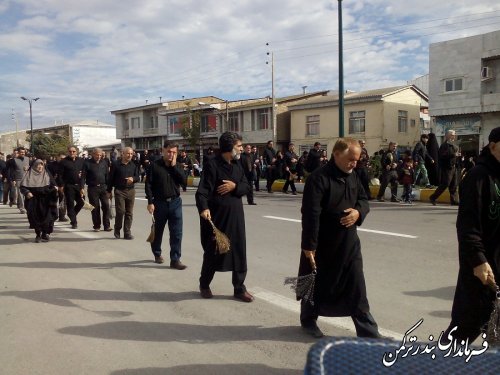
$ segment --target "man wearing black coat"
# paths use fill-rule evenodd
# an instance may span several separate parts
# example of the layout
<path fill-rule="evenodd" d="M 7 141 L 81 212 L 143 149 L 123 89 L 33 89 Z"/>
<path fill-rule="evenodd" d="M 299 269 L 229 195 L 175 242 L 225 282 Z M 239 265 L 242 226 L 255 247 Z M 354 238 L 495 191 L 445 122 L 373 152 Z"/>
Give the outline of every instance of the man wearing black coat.
<path fill-rule="evenodd" d="M 382 172 L 381 179 L 381 183 L 379 191 L 377 196 L 377 200 L 383 202 L 386 188 L 390 183 L 391 189 L 391 202 L 398 202 L 397 196 L 398 182 L 397 164 L 398 160 L 396 152 L 397 143 L 390 141 L 388 149 L 384 154 L 381 159 Z"/>
<path fill-rule="evenodd" d="M 357 336 L 379 338 L 378 326 L 370 313 L 363 270 L 360 240 L 357 235 L 356 227 L 361 225 L 369 211 L 368 201 L 363 187 L 357 175 L 353 171 L 360 156 L 361 149 L 358 142 L 351 138 L 340 138 L 334 146 L 331 159 L 328 164 L 312 173 L 306 180 L 302 204 L 302 233 L 299 275 L 306 275 L 312 272 L 310 258 L 316 259 L 317 271 L 314 292 L 314 305 L 302 299 L 300 321 L 305 332 L 315 337 L 324 336 L 316 323 L 318 316 L 351 316 L 356 328 Z"/>
<path fill-rule="evenodd" d="M 459 342 L 468 339 L 470 344 L 477 338 L 491 314 L 495 297 L 495 291 L 488 284 L 499 284 L 500 278 L 500 126 L 491 131 L 489 138 L 489 144 L 483 148 L 476 165 L 466 175 L 460 184 L 460 199 L 458 215 L 456 223 L 459 247 L 459 270 L 451 316 L 451 322 L 444 336 L 450 335 Z"/>
<path fill-rule="evenodd" d="M 450 205 L 458 205 L 456 193 L 457 187 L 457 180 L 456 165 L 458 153 L 458 148 L 453 143 L 455 139 L 455 131 L 450 129 L 445 133 L 445 142 L 439 147 L 438 158 L 438 162 L 440 173 L 440 180 L 439 185 L 435 192 L 429 197 L 430 201 L 433 205 L 436 205 L 436 201 L 443 192 L 448 188 L 450 195 Z"/>
<path fill-rule="evenodd" d="M 244 151 L 241 155 L 240 161 L 243 169 L 248 182 L 250 186 L 250 189 L 247 195 L 247 201 L 248 205 L 256 205 L 255 201 L 254 203 L 253 184 L 254 178 L 253 160 L 251 152 L 251 145 L 246 145 Z"/>
<path fill-rule="evenodd" d="M 276 152 L 273 147 L 273 141 L 269 140 L 267 144 L 266 148 L 264 149 L 263 160 L 266 166 L 266 175 L 267 183 L 266 185 L 268 193 L 272 193 L 272 186 L 275 179 L 276 171 Z"/>
<path fill-rule="evenodd" d="M 321 156 L 322 152 L 321 147 L 321 143 L 319 142 L 315 142 L 313 148 L 311 148 L 308 154 L 305 168 L 307 172 L 311 173 L 315 170 L 319 168 L 321 165 Z"/>

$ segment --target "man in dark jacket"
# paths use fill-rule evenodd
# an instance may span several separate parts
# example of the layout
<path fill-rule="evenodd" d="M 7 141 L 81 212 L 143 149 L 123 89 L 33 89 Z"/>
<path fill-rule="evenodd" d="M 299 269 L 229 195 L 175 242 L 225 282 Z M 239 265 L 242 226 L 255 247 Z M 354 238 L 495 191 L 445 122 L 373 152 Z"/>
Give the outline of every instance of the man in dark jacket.
<path fill-rule="evenodd" d="M 360 156 L 361 149 L 358 142 L 352 138 L 340 139 L 334 145 L 331 159 L 327 165 L 311 174 L 306 181 L 302 204 L 302 233 L 299 275 L 306 275 L 312 272 L 310 260 L 315 259 L 317 271 L 314 293 L 314 305 L 303 299 L 301 303 L 301 325 L 306 332 L 314 337 L 324 336 L 316 324 L 317 316 L 352 316 L 358 337 L 380 338 L 377 325 L 370 313 L 362 264 L 361 245 L 355 228 L 362 224 L 369 211 L 368 201 L 363 187 L 357 176 L 353 171 Z"/>
<path fill-rule="evenodd" d="M 254 298 L 246 289 L 244 282 L 247 274 L 246 241 L 244 212 L 241 198 L 248 193 L 250 187 L 239 161 L 242 150 L 241 136 L 233 132 L 224 132 L 219 139 L 220 154 L 208 164 L 202 175 L 195 197 L 198 210 L 200 214 L 200 229 L 201 241 L 204 253 L 200 279 L 200 293 L 203 298 L 213 298 L 210 286 L 216 271 L 232 271 L 232 281 L 234 289 L 234 298 L 246 302 L 252 302 Z M 213 230 L 209 220 L 212 220 L 215 226 L 229 237 L 231 242 L 230 251 L 223 254 L 218 253 L 216 249 Z"/>
<path fill-rule="evenodd" d="M 168 221 L 170 244 L 170 267 L 179 270 L 184 270 L 187 266 L 181 262 L 181 248 L 183 229 L 182 200 L 180 196 L 180 188 L 184 181 L 184 173 L 182 168 L 177 165 L 177 159 L 178 145 L 166 141 L 162 150 L 162 158 L 153 162 L 147 170 L 147 175 L 145 187 L 145 191 L 148 202 L 147 211 L 154 216 L 155 222 L 155 233 L 153 242 L 151 244 L 151 249 L 155 258 L 155 263 L 162 264 L 164 261 L 161 248 L 164 230 Z"/>
<path fill-rule="evenodd" d="M 295 147 L 293 143 L 290 143 L 288 149 L 284 155 L 284 166 L 285 168 L 284 173 L 285 183 L 283 187 L 283 193 L 288 194 L 288 187 L 290 186 L 293 195 L 297 195 L 295 184 L 295 179 L 297 175 L 298 155 L 294 151 Z"/>
<path fill-rule="evenodd" d="M 370 201 L 372 199 L 370 190 L 369 185 L 369 175 L 368 171 L 369 161 L 369 155 L 367 150 L 365 146 L 366 144 L 365 140 L 358 140 L 361 148 L 361 153 L 360 158 L 357 163 L 355 170 L 365 190 L 367 196 Z"/>
<path fill-rule="evenodd" d="M 412 155 L 413 160 L 415 164 L 415 184 L 417 184 L 420 178 L 420 185 L 429 188 L 430 184 L 429 180 L 428 173 L 426 166 L 426 162 L 433 164 L 435 162 L 429 153 L 426 146 L 430 137 L 426 134 L 422 134 L 420 138 L 420 142 L 415 145 Z"/>
<path fill-rule="evenodd" d="M 276 171 L 276 152 L 273 146 L 273 141 L 268 141 L 265 150 L 264 148 L 263 160 L 266 167 L 266 177 L 267 183 L 266 185 L 268 193 L 272 193 L 272 186 L 275 179 Z"/>
<path fill-rule="evenodd" d="M 397 196 L 398 182 L 397 164 L 398 160 L 397 156 L 396 151 L 397 144 L 394 142 L 390 142 L 387 150 L 384 154 L 381 159 L 382 172 L 381 179 L 381 185 L 377 196 L 377 200 L 383 202 L 384 198 L 385 191 L 388 185 L 391 184 L 391 202 L 398 202 Z"/>
<path fill-rule="evenodd" d="M 495 290 L 488 286 L 500 282 L 500 126 L 490 132 L 488 145 L 484 147 L 475 167 L 470 170 L 464 178 L 460 186 L 460 199 L 458 215 L 456 223 L 459 247 L 459 270 L 451 316 L 451 322 L 444 336 L 451 336 L 460 342 L 468 339 L 471 344 L 478 336 L 490 316 L 495 298 Z"/>
<path fill-rule="evenodd" d="M 438 155 L 438 162 L 440 174 L 440 180 L 439 185 L 435 192 L 429 197 L 430 201 L 433 205 L 436 205 L 436 201 L 443 192 L 448 188 L 450 195 L 450 205 L 458 205 L 456 193 L 457 187 L 457 182 L 456 165 L 458 153 L 458 148 L 453 143 L 455 139 L 455 131 L 450 129 L 445 133 L 445 141 L 439 148 Z"/>
<path fill-rule="evenodd" d="M 60 161 L 60 175 L 58 176 L 57 183 L 60 191 L 64 192 L 68 215 L 72 229 L 77 229 L 77 216 L 84 204 L 83 195 L 84 197 L 84 187 L 83 172 L 85 160 L 77 155 L 78 149 L 74 146 L 68 146 L 68 156 Z"/>
<path fill-rule="evenodd" d="M 315 170 L 319 168 L 321 165 L 321 156 L 322 152 L 321 147 L 321 143 L 319 142 L 315 142 L 313 148 L 311 148 L 308 154 L 305 168 L 307 172 L 311 173 Z"/>
<path fill-rule="evenodd" d="M 249 191 L 247 195 L 247 201 L 248 205 L 257 205 L 254 201 L 253 187 L 254 177 L 255 179 L 254 173 L 254 169 L 253 158 L 251 152 L 251 145 L 246 145 L 244 151 L 241 155 L 240 162 L 241 160 L 241 165 L 245 173 L 245 175 L 250 186 Z"/>

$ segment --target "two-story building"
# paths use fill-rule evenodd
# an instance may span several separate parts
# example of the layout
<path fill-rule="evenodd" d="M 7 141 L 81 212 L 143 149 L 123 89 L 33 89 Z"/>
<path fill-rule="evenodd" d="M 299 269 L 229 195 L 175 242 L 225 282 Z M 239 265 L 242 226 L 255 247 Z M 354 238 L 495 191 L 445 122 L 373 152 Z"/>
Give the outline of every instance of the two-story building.
<path fill-rule="evenodd" d="M 347 92 L 344 96 L 344 136 L 365 140 L 368 151 L 372 154 L 382 148 L 386 148 L 391 141 L 398 143 L 400 149 L 413 148 L 423 131 L 423 118 L 428 105 L 428 100 L 426 95 L 414 85 L 408 85 L 358 92 Z M 335 141 L 339 138 L 339 94 L 333 93 L 323 97 L 304 100 L 298 104 L 289 106 L 291 117 L 291 141 L 295 143 L 296 149 L 300 152 L 311 149 L 315 142 L 320 142 L 330 156 Z"/>
<path fill-rule="evenodd" d="M 497 77 L 500 73 L 500 30 L 490 33 L 437 43 L 431 44 L 429 60 L 430 69 L 429 90 L 429 111 L 434 120 L 434 131 L 438 137 L 442 137 L 447 129 L 455 129 L 457 136 L 457 141 L 463 153 L 477 155 L 478 151 L 487 143 L 487 138 L 490 131 L 500 124 L 500 81 Z"/>

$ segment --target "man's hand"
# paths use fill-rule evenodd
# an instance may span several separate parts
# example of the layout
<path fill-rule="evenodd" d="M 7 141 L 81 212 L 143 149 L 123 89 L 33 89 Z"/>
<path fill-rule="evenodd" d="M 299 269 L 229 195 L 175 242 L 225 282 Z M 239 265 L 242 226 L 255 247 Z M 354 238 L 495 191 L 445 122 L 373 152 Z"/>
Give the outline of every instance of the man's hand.
<path fill-rule="evenodd" d="M 108 199 L 110 199 L 110 201 L 113 197 L 112 192 L 107 192 Z"/>
<path fill-rule="evenodd" d="M 12 180 L 11 184 L 13 185 L 11 186 L 16 186 L 16 181 L 14 180 Z"/>
<path fill-rule="evenodd" d="M 61 187 L 58 187 L 59 192 L 64 193 L 64 186 L 59 186 Z"/>
<path fill-rule="evenodd" d="M 80 194 L 83 198 L 85 195 L 85 190 L 83 189 L 80 190 Z"/>
<path fill-rule="evenodd" d="M 125 178 L 127 186 L 128 185 L 134 184 L 133 183 L 133 177 L 127 177 L 128 178 Z"/>
<path fill-rule="evenodd" d="M 155 208 L 154 204 L 148 204 L 147 207 L 147 211 L 151 214 L 153 214 L 155 209 Z"/>
<path fill-rule="evenodd" d="M 351 208 L 348 209 L 344 210 L 344 212 L 348 214 L 347 215 L 342 217 L 340 220 L 341 225 L 345 226 L 347 228 L 351 226 L 356 223 L 359 218 L 360 215 L 358 210 Z"/>
<path fill-rule="evenodd" d="M 34 195 L 30 192 L 29 191 L 26 195 L 27 200 L 28 199 L 31 199 L 33 196 Z"/>
<path fill-rule="evenodd" d="M 210 210 L 208 209 L 204 209 L 206 210 L 203 210 L 200 214 L 201 217 L 206 220 L 210 220 L 211 218 Z"/>
<path fill-rule="evenodd" d="M 315 260 L 315 250 L 306 250 L 304 249 L 302 250 L 306 258 L 309 259 L 311 266 L 314 270 L 317 268 Z"/>
<path fill-rule="evenodd" d="M 223 180 L 223 184 L 218 187 L 217 189 L 217 193 L 221 195 L 224 195 L 232 191 L 236 188 L 236 184 L 232 181 L 228 180 Z"/>
<path fill-rule="evenodd" d="M 488 283 L 488 278 L 495 282 L 495 280 L 493 272 L 488 262 L 486 262 L 482 264 L 475 267 L 474 266 L 473 272 L 476 277 L 479 278 L 483 285 L 487 285 Z"/>

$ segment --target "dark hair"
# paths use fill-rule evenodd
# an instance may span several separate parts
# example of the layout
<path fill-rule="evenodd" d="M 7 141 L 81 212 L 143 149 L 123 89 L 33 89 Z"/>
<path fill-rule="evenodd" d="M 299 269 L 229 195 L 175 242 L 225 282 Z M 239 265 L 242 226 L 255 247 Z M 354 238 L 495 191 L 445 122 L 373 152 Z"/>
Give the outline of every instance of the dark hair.
<path fill-rule="evenodd" d="M 316 142 L 315 141 L 314 146 L 320 145 L 321 147 L 321 143 L 320 142 Z"/>
<path fill-rule="evenodd" d="M 273 143 L 272 139 L 271 141 L 270 139 L 267 143 L 268 146 L 270 143 Z"/>
<path fill-rule="evenodd" d="M 18 152 L 22 150 L 26 151 L 25 147 L 21 146 L 17 148 L 16 151 Z"/>
<path fill-rule="evenodd" d="M 421 140 L 425 139 L 429 139 L 429 136 L 426 134 L 422 134 L 420 137 Z"/>
<path fill-rule="evenodd" d="M 222 134 L 219 139 L 219 144 L 220 152 L 223 153 L 232 151 L 234 146 L 237 142 L 238 141 L 242 141 L 242 136 L 234 132 L 229 132 L 229 131 Z"/>
<path fill-rule="evenodd" d="M 170 142 L 171 141 L 165 140 L 164 145 L 163 143 L 163 148 L 178 148 L 178 144 Z"/>

